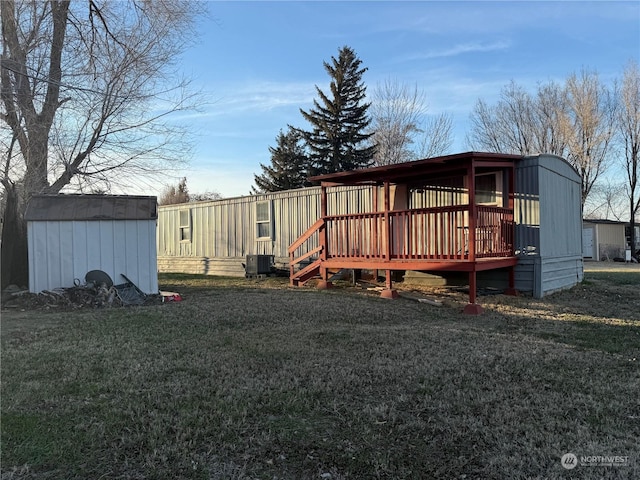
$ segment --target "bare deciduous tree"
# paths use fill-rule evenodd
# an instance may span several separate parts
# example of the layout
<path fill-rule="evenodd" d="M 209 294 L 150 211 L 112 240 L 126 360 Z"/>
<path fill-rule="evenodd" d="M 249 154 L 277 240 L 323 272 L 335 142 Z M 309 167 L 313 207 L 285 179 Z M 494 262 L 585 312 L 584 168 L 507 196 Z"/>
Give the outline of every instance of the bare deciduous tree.
<path fill-rule="evenodd" d="M 628 211 L 631 236 L 630 241 L 632 248 L 635 248 L 635 232 L 636 218 L 640 213 L 640 186 L 639 182 L 640 176 L 640 73 L 637 62 L 631 62 L 625 69 L 619 94 L 618 125 L 618 130 L 624 149 L 623 165 L 626 175 L 625 191 L 628 201 Z"/>
<path fill-rule="evenodd" d="M 481 99 L 477 102 L 471 115 L 471 131 L 466 140 L 474 149 L 525 155 L 540 153 L 550 153 L 560 155 L 565 153 L 564 131 L 563 127 L 566 109 L 566 103 L 563 90 L 554 83 L 539 86 L 535 97 L 531 96 L 525 89 L 513 82 L 502 89 L 499 101 L 492 108 Z"/>
<path fill-rule="evenodd" d="M 602 84 L 597 73 L 583 70 L 580 75 L 572 74 L 566 81 L 567 101 L 567 116 L 563 125 L 564 137 L 567 142 L 567 159 L 576 169 L 582 178 L 582 201 L 583 207 L 591 190 L 598 179 L 607 168 L 613 137 L 615 131 L 616 109 L 615 98 L 611 91 Z"/>
<path fill-rule="evenodd" d="M 525 155 L 543 153 L 549 153 L 565 157 L 578 171 L 582 179 L 582 199 L 583 207 L 591 190 L 608 165 L 615 122 L 615 103 L 612 92 L 601 83 L 596 73 L 583 71 L 580 76 L 574 74 L 569 77 L 563 88 L 553 82 L 538 86 L 536 95 L 532 96 L 522 87 L 512 82 L 502 90 L 500 98 L 494 107 L 479 99 L 471 115 L 471 130 L 467 137 L 467 142 L 474 149 Z"/>
<path fill-rule="evenodd" d="M 59 193 L 63 189 L 108 189 L 111 183 L 128 182 L 132 175 L 158 172 L 165 163 L 184 159 L 187 148 L 184 131 L 168 120 L 170 114 L 193 106 L 191 96 L 186 93 L 187 83 L 179 79 L 173 67 L 179 54 L 192 39 L 192 22 L 200 7 L 197 2 L 80 0 L 71 2 L 50 0 L 41 2 L 4 0 L 2 10 L 1 118 L 8 128 L 0 130 L 2 149 L 2 183 L 7 193 L 18 195 L 15 215 L 21 217 L 21 209 L 34 193 Z M 5 241 L 27 241 L 4 228 L 3 233 L 3 262 L 5 255 Z"/>
<path fill-rule="evenodd" d="M 584 218 L 593 219 L 609 219 L 621 221 L 627 209 L 624 197 L 621 193 L 625 190 L 624 182 L 615 181 L 618 179 L 607 178 L 603 178 L 596 183 L 593 187 L 588 198 L 583 207 L 583 214 Z"/>
<path fill-rule="evenodd" d="M 212 191 L 207 191 L 200 193 L 190 193 L 187 184 L 187 178 L 183 177 L 178 183 L 177 185 L 170 185 L 165 188 L 157 201 L 161 205 L 169 205 L 187 203 L 204 201 L 217 200 L 221 199 L 222 197 L 218 192 Z"/>
<path fill-rule="evenodd" d="M 452 126 L 452 117 L 446 113 L 442 113 L 436 116 L 431 117 L 427 120 L 424 127 L 419 132 L 419 138 L 418 147 L 415 151 L 415 158 L 429 158 L 446 154 L 449 150 L 453 142 Z"/>
<path fill-rule="evenodd" d="M 411 88 L 396 81 L 388 79 L 376 86 L 373 93 L 371 107 L 372 124 L 374 133 L 372 143 L 376 145 L 377 149 L 374 159 L 375 165 L 384 165 L 395 164 L 419 158 L 426 158 L 443 154 L 449 149 L 452 143 L 452 124 L 450 116 L 444 114 L 425 120 L 428 110 L 424 93 L 418 90 L 417 86 Z"/>
<path fill-rule="evenodd" d="M 190 199 L 190 196 L 186 182 L 188 181 L 185 176 L 178 182 L 177 186 L 173 185 L 168 186 L 164 189 L 158 200 L 159 205 L 170 205 L 177 204 L 188 203 Z"/>

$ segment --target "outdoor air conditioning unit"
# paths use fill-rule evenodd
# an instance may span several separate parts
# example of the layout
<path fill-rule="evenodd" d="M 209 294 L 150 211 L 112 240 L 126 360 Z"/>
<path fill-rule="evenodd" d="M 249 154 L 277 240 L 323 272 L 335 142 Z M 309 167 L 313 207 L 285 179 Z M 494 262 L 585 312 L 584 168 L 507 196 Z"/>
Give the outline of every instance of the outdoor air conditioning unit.
<path fill-rule="evenodd" d="M 269 274 L 271 271 L 271 266 L 273 263 L 274 256 L 270 255 L 246 255 L 246 261 L 245 272 L 246 276 L 252 276 L 256 275 Z"/>

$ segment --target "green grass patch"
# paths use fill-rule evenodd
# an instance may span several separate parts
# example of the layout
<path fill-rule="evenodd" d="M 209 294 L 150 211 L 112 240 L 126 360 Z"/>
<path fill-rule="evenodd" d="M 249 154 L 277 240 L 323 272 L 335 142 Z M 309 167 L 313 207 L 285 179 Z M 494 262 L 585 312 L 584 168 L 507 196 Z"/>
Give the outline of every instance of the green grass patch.
<path fill-rule="evenodd" d="M 591 282 L 600 282 L 615 286 L 624 285 L 640 286 L 640 269 L 637 271 L 590 271 L 585 273 L 585 279 Z"/>

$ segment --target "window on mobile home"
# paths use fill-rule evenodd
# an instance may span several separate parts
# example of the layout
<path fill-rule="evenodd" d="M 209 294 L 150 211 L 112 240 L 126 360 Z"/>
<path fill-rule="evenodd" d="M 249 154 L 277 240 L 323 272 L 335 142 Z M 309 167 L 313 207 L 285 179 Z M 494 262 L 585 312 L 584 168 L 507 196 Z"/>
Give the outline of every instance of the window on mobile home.
<path fill-rule="evenodd" d="M 475 196 L 476 204 L 480 205 L 495 206 L 503 207 L 502 189 L 502 172 L 491 172 L 493 173 L 480 174 L 476 175 L 475 182 Z"/>
<path fill-rule="evenodd" d="M 272 230 L 272 209 L 270 201 L 256 202 L 256 233 L 257 239 L 273 239 Z"/>
<path fill-rule="evenodd" d="M 180 210 L 179 214 L 179 218 L 180 242 L 191 242 L 191 219 L 190 210 Z"/>

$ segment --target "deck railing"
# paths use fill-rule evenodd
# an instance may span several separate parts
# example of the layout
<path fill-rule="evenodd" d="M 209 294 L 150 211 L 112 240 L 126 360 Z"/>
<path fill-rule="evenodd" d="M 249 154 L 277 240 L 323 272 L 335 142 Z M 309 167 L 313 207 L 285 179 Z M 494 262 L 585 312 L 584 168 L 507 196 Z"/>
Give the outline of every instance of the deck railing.
<path fill-rule="evenodd" d="M 513 210 L 504 208 L 484 206 L 477 206 L 476 235 L 476 257 L 482 258 L 489 257 L 506 257 L 514 255 L 514 219 Z"/>
<path fill-rule="evenodd" d="M 383 260 L 389 259 L 464 260 L 470 259 L 469 205 L 443 207 L 381 212 L 326 216 L 327 242 L 327 258 L 338 258 Z M 503 257 L 513 255 L 513 211 L 505 208 L 476 206 L 475 257 Z M 387 235 L 387 221 L 389 226 Z"/>

